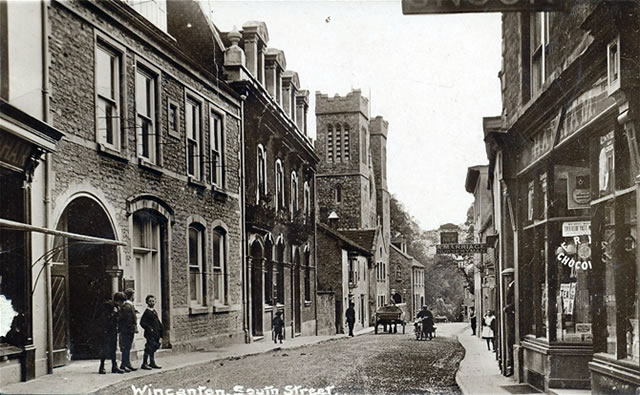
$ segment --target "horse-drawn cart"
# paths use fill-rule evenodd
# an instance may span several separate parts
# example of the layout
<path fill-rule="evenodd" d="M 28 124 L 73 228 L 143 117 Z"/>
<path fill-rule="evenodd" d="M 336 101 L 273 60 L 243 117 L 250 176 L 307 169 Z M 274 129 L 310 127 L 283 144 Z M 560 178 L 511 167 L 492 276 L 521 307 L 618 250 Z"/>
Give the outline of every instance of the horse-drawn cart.
<path fill-rule="evenodd" d="M 397 324 L 402 325 L 402 333 L 405 334 L 405 327 L 406 323 L 404 320 L 404 311 L 400 307 L 393 305 L 387 305 L 389 306 L 384 306 L 378 309 L 375 314 L 375 333 L 378 334 L 378 326 L 383 325 L 386 331 L 387 326 L 389 328 L 389 332 L 392 333 L 397 333 Z M 393 332 L 392 331 L 392 326 L 393 328 Z"/>

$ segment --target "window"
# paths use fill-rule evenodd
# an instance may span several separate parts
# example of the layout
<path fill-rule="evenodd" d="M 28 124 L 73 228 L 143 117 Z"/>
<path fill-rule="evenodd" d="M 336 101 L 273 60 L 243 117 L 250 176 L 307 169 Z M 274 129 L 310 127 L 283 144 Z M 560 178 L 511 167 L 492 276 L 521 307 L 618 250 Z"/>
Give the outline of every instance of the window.
<path fill-rule="evenodd" d="M 531 20 L 530 25 L 530 61 L 531 83 L 531 88 L 532 96 L 535 96 L 540 90 L 548 75 L 548 62 L 547 62 L 549 46 L 549 13 L 537 12 L 530 15 Z"/>
<path fill-rule="evenodd" d="M 334 159 L 333 152 L 333 129 L 332 125 L 328 125 L 327 128 L 327 162 L 332 163 L 333 163 Z"/>
<path fill-rule="evenodd" d="M 284 171 L 282 163 L 280 159 L 277 159 L 275 164 L 276 184 L 276 199 L 275 204 L 276 212 L 286 207 L 284 182 Z"/>
<path fill-rule="evenodd" d="M 96 47 L 95 71 L 96 105 L 96 132 L 97 142 L 108 148 L 118 151 L 120 150 L 120 71 L 122 55 L 121 52 L 115 50 L 99 41 Z"/>
<path fill-rule="evenodd" d="M 311 215 L 311 203 L 310 186 L 308 181 L 305 181 L 304 184 L 303 188 L 303 192 L 304 196 L 303 197 L 303 208 L 305 217 L 310 217 Z"/>
<path fill-rule="evenodd" d="M 190 306 L 193 307 L 206 306 L 206 300 L 205 261 L 204 245 L 205 235 L 204 228 L 199 224 L 193 224 L 189 226 L 188 233 L 189 242 L 188 246 L 189 250 L 189 284 Z"/>
<path fill-rule="evenodd" d="M 136 73 L 135 87 L 136 91 L 136 131 L 138 143 L 138 156 L 152 163 L 157 163 L 156 126 L 156 76 L 147 71 L 146 69 L 138 65 Z"/>
<path fill-rule="evenodd" d="M 281 238 L 277 244 L 276 253 L 277 265 L 276 288 L 276 299 L 278 304 L 284 304 L 285 300 L 284 289 L 284 262 L 285 246 Z"/>
<path fill-rule="evenodd" d="M 364 126 L 361 130 L 360 142 L 361 150 L 361 162 L 366 165 L 367 163 L 368 153 L 367 155 L 368 149 L 367 142 L 366 140 L 367 136 L 367 132 Z"/>
<path fill-rule="evenodd" d="M 262 144 L 259 144 L 257 150 L 257 202 L 259 203 L 265 196 L 267 192 L 266 156 L 266 153 Z"/>
<path fill-rule="evenodd" d="M 201 103 L 190 97 L 187 97 L 185 111 L 185 117 L 187 140 L 187 174 L 196 180 L 200 180 L 201 174 L 201 157 L 200 152 L 201 130 Z"/>
<path fill-rule="evenodd" d="M 134 261 L 136 298 L 135 303 L 143 305 L 145 297 L 150 294 L 156 296 L 156 300 L 161 303 L 161 261 L 160 257 L 161 235 L 161 227 L 157 217 L 147 211 L 136 211 L 133 216 L 133 223 L 132 240 Z"/>
<path fill-rule="evenodd" d="M 226 232 L 223 228 L 218 227 L 213 230 L 212 235 L 213 261 L 213 295 L 214 303 L 221 304 L 227 304 L 227 282 L 226 278 L 227 268 L 226 245 Z"/>
<path fill-rule="evenodd" d="M 291 171 L 291 186 L 290 205 L 290 209 L 292 217 L 295 215 L 298 209 L 298 179 L 297 175 L 295 171 Z"/>
<path fill-rule="evenodd" d="M 310 302 L 311 300 L 311 280 L 310 259 L 310 255 L 309 251 L 305 251 L 304 258 L 305 262 L 304 267 L 304 277 L 305 275 L 304 282 L 304 293 L 305 301 Z"/>
<path fill-rule="evenodd" d="M 334 148 L 335 155 L 335 161 L 337 162 L 341 162 L 342 160 L 342 132 L 341 127 L 338 123 L 335 128 L 335 150 Z"/>
<path fill-rule="evenodd" d="M 167 117 L 167 124 L 168 134 L 173 137 L 178 138 L 180 137 L 179 132 L 179 108 L 177 103 L 171 100 L 168 100 Z"/>
<path fill-rule="evenodd" d="M 336 186 L 334 189 L 334 198 L 336 203 L 341 203 L 342 201 L 342 186 L 340 185 L 336 185 Z"/>
<path fill-rule="evenodd" d="M 273 245 L 269 237 L 265 242 L 265 254 L 264 252 L 265 260 L 264 285 L 264 301 L 266 305 L 274 305 L 274 298 L 273 294 L 274 286 L 274 279 L 273 275 L 274 273 L 273 250 Z"/>
<path fill-rule="evenodd" d="M 350 133 L 348 124 L 344 124 L 343 128 L 344 134 L 343 145 L 344 151 L 343 158 L 346 163 L 350 160 Z"/>
<path fill-rule="evenodd" d="M 167 6 L 167 0 L 125 0 L 125 2 L 161 30 L 167 33 L 167 14 L 166 10 Z"/>
<path fill-rule="evenodd" d="M 223 147 L 224 142 L 223 137 L 223 119 L 220 114 L 212 110 L 210 113 L 210 121 L 209 125 L 210 129 L 210 180 L 211 184 L 219 188 L 223 187 L 224 166 Z"/>

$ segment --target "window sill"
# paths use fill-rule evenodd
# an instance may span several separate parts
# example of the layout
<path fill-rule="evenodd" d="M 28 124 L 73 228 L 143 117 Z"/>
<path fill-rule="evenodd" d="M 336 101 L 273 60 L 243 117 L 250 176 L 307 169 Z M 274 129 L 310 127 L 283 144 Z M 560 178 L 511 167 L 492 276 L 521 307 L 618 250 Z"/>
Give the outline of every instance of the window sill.
<path fill-rule="evenodd" d="M 212 312 L 215 313 L 227 313 L 233 311 L 232 307 L 229 305 L 216 305 L 212 306 Z"/>
<path fill-rule="evenodd" d="M 227 192 L 222 189 L 212 185 L 211 188 L 211 192 L 214 199 L 214 200 L 218 201 L 225 202 L 228 200 L 228 196 Z"/>
<path fill-rule="evenodd" d="M 158 165 L 151 162 L 143 158 L 138 158 L 138 163 L 139 167 L 149 170 L 159 175 L 163 174 L 162 173 L 162 168 Z"/>
<path fill-rule="evenodd" d="M 98 152 L 102 154 L 123 162 L 128 162 L 128 160 L 125 154 L 121 151 L 119 151 L 109 147 L 102 143 L 98 143 Z"/>
<path fill-rule="evenodd" d="M 0 358 L 8 358 L 14 356 L 21 355 L 23 351 L 21 348 L 11 345 L 4 343 L 0 343 Z"/>
<path fill-rule="evenodd" d="M 189 315 L 196 315 L 205 314 L 209 313 L 209 308 L 206 306 L 194 306 L 189 308 Z"/>
<path fill-rule="evenodd" d="M 197 179 L 192 176 L 188 176 L 188 184 L 202 189 L 206 189 L 206 184 L 201 181 Z"/>

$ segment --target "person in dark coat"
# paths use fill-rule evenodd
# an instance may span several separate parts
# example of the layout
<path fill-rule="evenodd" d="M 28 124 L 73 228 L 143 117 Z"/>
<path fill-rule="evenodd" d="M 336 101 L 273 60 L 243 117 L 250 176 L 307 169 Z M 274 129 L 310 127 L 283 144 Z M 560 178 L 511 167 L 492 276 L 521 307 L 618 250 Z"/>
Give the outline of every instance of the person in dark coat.
<path fill-rule="evenodd" d="M 103 334 L 103 341 L 99 372 L 101 374 L 105 374 L 106 372 L 104 367 L 106 359 L 110 359 L 112 365 L 111 369 L 112 373 L 124 373 L 124 371 L 118 368 L 116 357 L 117 340 L 119 316 L 119 309 L 126 298 L 122 292 L 116 292 L 113 297 L 113 300 L 107 300 L 103 306 L 102 322 Z"/>
<path fill-rule="evenodd" d="M 472 306 L 470 309 L 470 323 L 472 331 L 472 335 L 475 336 L 476 334 L 477 323 L 477 319 L 476 315 L 475 310 Z"/>
<path fill-rule="evenodd" d="M 140 321 L 140 325 L 144 330 L 144 336 L 146 340 L 143 362 L 140 368 L 146 370 L 159 369 L 162 368 L 155 363 L 155 353 L 160 346 L 160 340 L 163 336 L 163 326 L 154 307 L 155 305 L 155 297 L 152 295 L 148 295 L 145 299 L 147 307 L 142 316 Z M 149 364 L 146 363 L 149 359 Z"/>
<path fill-rule="evenodd" d="M 347 323 L 349 328 L 349 336 L 353 337 L 354 336 L 353 331 L 355 323 L 355 311 L 354 306 L 356 305 L 352 302 L 350 302 L 345 314 Z"/>
<path fill-rule="evenodd" d="M 282 345 L 283 341 L 283 332 L 284 322 L 282 318 L 281 319 L 282 313 L 283 312 L 279 311 L 274 315 L 276 315 L 272 322 L 272 325 L 274 333 L 274 342 L 275 344 L 279 340 Z"/>
<path fill-rule="evenodd" d="M 120 369 L 128 372 L 138 370 L 132 367 L 130 360 L 130 353 L 135 334 L 137 331 L 137 320 L 135 308 L 133 302 L 135 292 L 132 288 L 127 288 L 124 293 L 126 298 L 120 309 L 119 318 L 120 348 L 122 355 L 122 359 Z"/>
<path fill-rule="evenodd" d="M 418 313 L 417 318 L 422 320 L 423 333 L 431 340 L 432 338 L 433 340 L 434 322 L 433 315 L 426 305 L 423 305 L 422 310 Z"/>

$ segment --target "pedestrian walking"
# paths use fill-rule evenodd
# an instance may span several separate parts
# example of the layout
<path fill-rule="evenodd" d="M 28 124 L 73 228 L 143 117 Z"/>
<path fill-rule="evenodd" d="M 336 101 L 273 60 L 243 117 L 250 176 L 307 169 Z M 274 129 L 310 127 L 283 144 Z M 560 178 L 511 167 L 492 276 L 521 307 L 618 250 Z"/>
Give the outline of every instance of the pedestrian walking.
<path fill-rule="evenodd" d="M 148 295 L 145 299 L 147 306 L 140 320 L 140 325 L 144 330 L 144 336 L 146 340 L 142 366 L 141 364 L 141 369 L 145 370 L 158 369 L 162 368 L 156 364 L 155 357 L 155 352 L 160 348 L 160 340 L 163 336 L 163 326 L 154 307 L 156 302 L 154 295 Z"/>
<path fill-rule="evenodd" d="M 434 339 L 433 338 L 434 326 L 434 321 L 432 312 L 429 310 L 427 305 L 423 305 L 422 310 L 418 313 L 417 318 L 422 320 L 422 326 L 424 335 L 430 340 Z"/>
<path fill-rule="evenodd" d="M 120 348 L 122 355 L 122 359 L 120 369 L 126 372 L 135 371 L 138 370 L 131 365 L 130 357 L 130 353 L 135 334 L 137 331 L 137 320 L 135 308 L 133 302 L 135 291 L 131 288 L 127 288 L 124 292 L 126 299 L 120 308 L 119 319 L 120 343 Z"/>
<path fill-rule="evenodd" d="M 477 319 L 476 315 L 475 310 L 472 306 L 470 309 L 470 323 L 472 331 L 472 335 L 475 336 L 476 334 L 477 323 Z"/>
<path fill-rule="evenodd" d="M 355 323 L 355 311 L 354 306 L 356 305 L 352 302 L 350 302 L 345 314 L 349 330 L 349 336 L 353 337 L 354 336 L 353 331 Z"/>
<path fill-rule="evenodd" d="M 279 341 L 282 345 L 283 341 L 283 332 L 284 322 L 281 317 L 283 312 L 280 311 L 276 312 L 275 317 L 272 322 L 272 328 L 274 332 L 274 343 L 276 343 Z"/>
<path fill-rule="evenodd" d="M 490 344 L 493 348 L 493 351 L 495 351 L 494 335 L 495 323 L 495 317 L 490 309 L 485 314 L 483 318 L 482 325 L 482 338 L 486 340 L 488 350 L 491 350 Z"/>
<path fill-rule="evenodd" d="M 103 306 L 102 323 L 101 321 L 103 340 L 99 370 L 99 374 L 106 374 L 105 367 L 105 359 L 111 359 L 111 372 L 121 374 L 125 372 L 118 368 L 116 357 L 117 339 L 118 333 L 119 311 L 120 307 L 127 297 L 121 292 L 117 292 L 113 295 L 113 299 L 105 301 Z"/>

